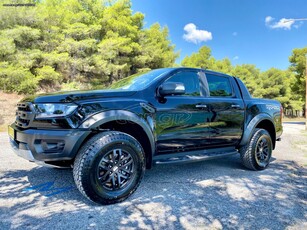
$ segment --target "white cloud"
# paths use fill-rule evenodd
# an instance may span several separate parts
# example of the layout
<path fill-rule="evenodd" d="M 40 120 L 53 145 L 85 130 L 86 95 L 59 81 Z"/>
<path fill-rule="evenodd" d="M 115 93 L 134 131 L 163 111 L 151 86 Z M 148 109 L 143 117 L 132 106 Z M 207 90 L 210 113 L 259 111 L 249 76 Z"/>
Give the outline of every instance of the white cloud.
<path fill-rule="evenodd" d="M 233 60 L 238 60 L 239 58 L 239 56 L 235 56 L 234 58 L 233 56 Z"/>
<path fill-rule="evenodd" d="M 273 17 L 269 16 L 268 15 L 265 19 L 265 22 L 267 26 L 271 23 L 271 21 L 275 20 L 274 19 Z"/>
<path fill-rule="evenodd" d="M 239 34 L 237 32 L 233 32 L 232 34 L 233 36 L 237 36 Z"/>
<path fill-rule="evenodd" d="M 295 20 L 293 19 L 288 19 L 284 18 L 280 19 L 277 23 L 273 17 L 269 16 L 268 16 L 265 19 L 265 25 L 270 28 L 273 29 L 281 29 L 290 30 L 292 26 L 295 22 Z"/>
<path fill-rule="evenodd" d="M 277 28 L 281 28 L 290 30 L 292 25 L 293 25 L 295 21 L 291 19 L 282 18 L 280 21 L 272 25 L 273 30 L 274 29 Z"/>
<path fill-rule="evenodd" d="M 183 37 L 186 41 L 191 42 L 197 44 L 203 42 L 205 42 L 209 40 L 212 40 L 212 33 L 205 30 L 198 30 L 195 24 L 191 23 L 185 25 L 184 30 L 186 32 L 183 36 Z"/>

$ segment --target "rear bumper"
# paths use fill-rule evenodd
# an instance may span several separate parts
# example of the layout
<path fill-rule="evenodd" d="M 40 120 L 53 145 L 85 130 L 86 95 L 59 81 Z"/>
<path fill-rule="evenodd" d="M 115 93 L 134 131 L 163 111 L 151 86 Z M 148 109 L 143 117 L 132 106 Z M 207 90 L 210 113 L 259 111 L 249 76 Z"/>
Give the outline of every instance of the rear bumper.
<path fill-rule="evenodd" d="M 33 129 L 21 130 L 13 124 L 9 126 L 10 131 L 10 143 L 12 148 L 17 155 L 29 161 L 39 163 L 39 162 L 54 161 L 72 160 L 76 155 L 78 150 L 85 139 L 91 132 L 88 130 L 80 130 L 76 129 L 68 130 L 45 130 Z"/>

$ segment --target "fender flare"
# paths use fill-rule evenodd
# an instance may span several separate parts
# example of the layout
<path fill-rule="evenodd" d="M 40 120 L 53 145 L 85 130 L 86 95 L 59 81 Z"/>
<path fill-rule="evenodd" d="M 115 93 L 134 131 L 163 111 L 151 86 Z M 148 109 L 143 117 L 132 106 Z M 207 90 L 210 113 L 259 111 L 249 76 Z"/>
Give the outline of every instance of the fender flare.
<path fill-rule="evenodd" d="M 155 152 L 155 138 L 149 124 L 146 121 L 146 120 L 129 111 L 123 110 L 108 110 L 110 111 L 106 111 L 98 113 L 90 117 L 83 122 L 79 127 L 79 128 L 84 129 L 95 129 L 99 127 L 99 126 L 111 121 L 122 120 L 135 123 L 140 126 L 143 129 L 147 136 L 149 140 L 151 147 L 152 154 L 152 158 Z"/>
<path fill-rule="evenodd" d="M 267 114 L 258 114 L 251 120 L 244 130 L 244 133 L 241 139 L 239 146 L 243 146 L 247 144 L 251 138 L 252 135 L 254 130 L 259 123 L 264 120 L 269 120 L 273 125 L 275 130 L 275 126 L 274 122 L 271 117 Z M 274 141 L 276 140 L 271 140 Z"/>

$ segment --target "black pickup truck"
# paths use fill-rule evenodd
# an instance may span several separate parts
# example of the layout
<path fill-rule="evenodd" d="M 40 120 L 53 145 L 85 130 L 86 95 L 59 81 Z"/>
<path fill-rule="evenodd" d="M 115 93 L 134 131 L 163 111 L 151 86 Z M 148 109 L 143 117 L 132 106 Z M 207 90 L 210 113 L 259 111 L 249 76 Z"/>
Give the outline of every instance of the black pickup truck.
<path fill-rule="evenodd" d="M 9 126 L 9 134 L 12 147 L 19 156 L 36 163 L 58 167 L 73 167 L 74 180 L 81 193 L 90 200 L 102 204 L 109 204 L 123 201 L 136 190 L 144 174 L 145 168 L 149 169 L 155 164 L 165 164 L 200 161 L 240 153 L 243 165 L 252 170 L 263 170 L 268 166 L 272 152 L 282 133 L 282 106 L 278 101 L 252 98 L 240 79 L 223 74 L 202 69 L 186 68 L 164 68 L 126 78 L 115 83 L 107 90 L 62 92 L 24 98 L 17 106 L 16 121 Z"/>

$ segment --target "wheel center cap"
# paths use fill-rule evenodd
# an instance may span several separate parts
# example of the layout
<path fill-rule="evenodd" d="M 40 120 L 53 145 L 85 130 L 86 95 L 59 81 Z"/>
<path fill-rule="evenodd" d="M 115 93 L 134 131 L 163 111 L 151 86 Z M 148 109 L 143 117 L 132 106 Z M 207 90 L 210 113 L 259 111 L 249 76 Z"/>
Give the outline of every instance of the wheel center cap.
<path fill-rule="evenodd" d="M 114 166 L 112 170 L 114 172 L 118 171 L 118 166 Z"/>
<path fill-rule="evenodd" d="M 259 151 L 262 152 L 263 152 L 263 148 L 260 148 Z"/>

